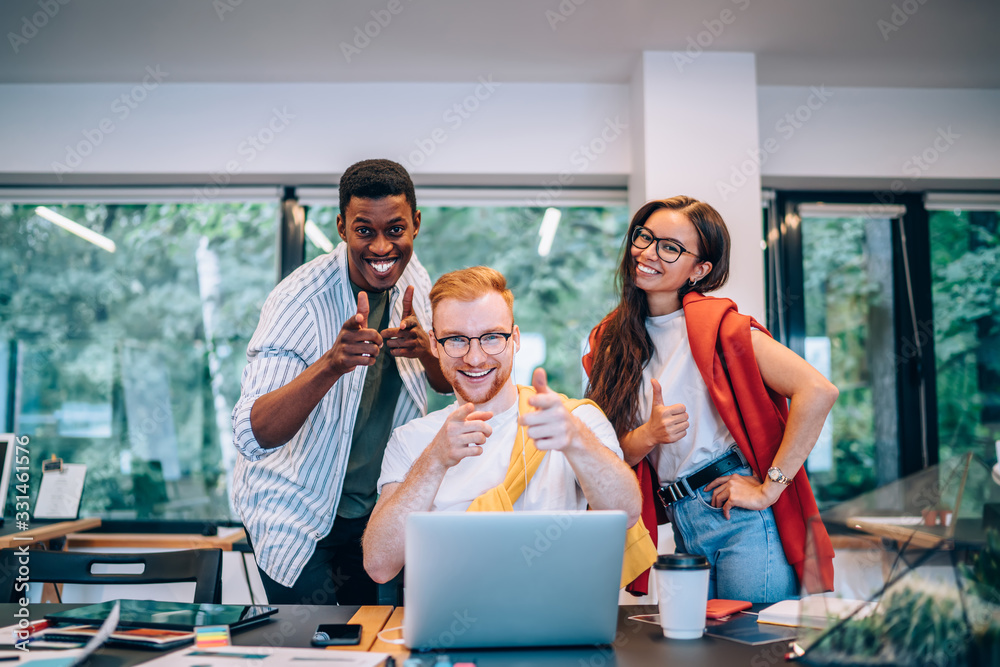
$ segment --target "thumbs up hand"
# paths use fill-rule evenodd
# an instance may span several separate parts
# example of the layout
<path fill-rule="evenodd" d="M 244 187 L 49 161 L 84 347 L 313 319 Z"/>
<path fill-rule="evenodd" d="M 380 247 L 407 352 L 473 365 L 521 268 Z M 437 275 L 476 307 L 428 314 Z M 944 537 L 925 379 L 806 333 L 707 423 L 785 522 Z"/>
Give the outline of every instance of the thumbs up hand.
<path fill-rule="evenodd" d="M 541 450 L 565 450 L 577 441 L 578 429 L 583 426 L 565 407 L 560 396 L 548 386 L 545 369 L 538 368 L 533 372 L 532 385 L 537 393 L 527 401 L 536 410 L 520 416 L 519 424 L 526 427 L 528 436 L 534 440 L 537 448 Z"/>
<path fill-rule="evenodd" d="M 413 311 L 412 304 L 413 300 L 414 288 L 411 284 L 406 289 L 403 296 L 403 308 L 400 326 L 383 330 L 380 335 L 386 342 L 390 353 L 397 357 L 422 358 L 430 353 L 430 341 L 429 336 L 423 328 Z"/>
<path fill-rule="evenodd" d="M 383 341 L 379 333 L 375 330 L 367 327 L 367 321 L 370 310 L 367 295 L 364 291 L 358 293 L 356 314 L 351 316 L 345 321 L 333 346 L 324 355 L 329 369 L 339 377 L 351 371 L 358 366 L 366 366 L 374 364 Z"/>
<path fill-rule="evenodd" d="M 646 424 L 649 437 L 654 444 L 670 444 L 678 441 L 686 435 L 689 425 L 688 416 L 684 404 L 676 404 L 668 406 L 664 405 L 662 389 L 657 379 L 651 379 L 653 398 L 650 417 Z"/>

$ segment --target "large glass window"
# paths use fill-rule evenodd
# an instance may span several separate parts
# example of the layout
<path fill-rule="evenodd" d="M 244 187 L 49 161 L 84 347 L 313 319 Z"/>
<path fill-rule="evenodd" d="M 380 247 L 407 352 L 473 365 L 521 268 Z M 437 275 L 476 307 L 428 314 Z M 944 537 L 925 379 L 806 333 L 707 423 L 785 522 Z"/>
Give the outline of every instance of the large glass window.
<path fill-rule="evenodd" d="M 6 427 L 29 437 L 34 459 L 56 455 L 68 462 L 88 465 L 81 514 L 130 519 L 231 520 L 228 483 L 236 453 L 231 444 L 230 412 L 238 396 L 247 340 L 255 328 L 263 300 L 274 285 L 277 200 L 272 203 L 152 204 L 97 204 L 33 206 L 0 202 L 0 358 Z M 38 489 L 37 467 L 31 489 Z"/>
<path fill-rule="evenodd" d="M 818 500 L 823 504 L 851 498 L 895 477 L 898 464 L 898 438 L 896 432 L 896 404 L 894 356 L 891 220 L 858 216 L 833 216 L 810 212 L 802 206 L 801 225 L 805 323 L 805 358 L 837 386 L 841 394 L 807 463 Z"/>
<path fill-rule="evenodd" d="M 421 204 L 422 226 L 414 245 L 415 253 L 433 280 L 450 270 L 484 264 L 503 272 L 515 296 L 515 318 L 523 340 L 513 368 L 517 382 L 529 383 L 532 370 L 541 365 L 547 370 L 550 384 L 559 392 L 580 397 L 584 381 L 580 360 L 584 343 L 592 327 L 616 304 L 614 276 L 628 222 L 626 206 L 574 206 L 559 208 L 504 206 L 442 206 Z M 329 238 L 338 243 L 335 224 L 338 209 L 329 205 L 309 208 L 308 219 Z M 306 260 L 322 254 L 321 244 L 306 234 Z M 431 394 L 431 410 L 445 405 L 453 399 Z"/>
<path fill-rule="evenodd" d="M 0 411 L 3 427 L 29 437 L 36 460 L 55 454 L 68 463 L 86 463 L 88 470 L 81 513 L 112 519 L 232 520 L 228 491 L 236 452 L 231 443 L 231 410 L 238 397 L 247 341 L 257 325 L 261 304 L 275 284 L 278 199 L 268 203 L 31 205 L 0 203 Z M 415 250 L 433 279 L 456 268 L 485 263 L 505 273 L 516 296 L 515 318 L 522 331 L 522 349 L 514 366 L 518 382 L 528 382 L 533 367 L 545 366 L 554 389 L 578 397 L 583 391 L 580 352 L 590 330 L 615 304 L 614 273 L 628 220 L 625 206 L 572 206 L 553 208 L 500 205 L 468 206 L 422 206 L 424 220 Z M 311 260 L 337 243 L 335 205 L 309 208 L 305 259 Z M 432 394 L 432 410 L 452 400 Z"/>
<path fill-rule="evenodd" d="M 965 210 L 958 209 L 930 211 L 930 244 L 933 278 L 933 298 L 940 460 L 972 451 L 989 461 L 995 457 L 994 442 L 1000 438 L 1000 231 L 998 210 Z"/>
<path fill-rule="evenodd" d="M 991 463 L 996 457 L 994 443 L 1000 440 L 1000 197 L 991 194 L 933 193 L 926 194 L 777 192 L 775 215 L 768 218 L 769 298 L 774 308 L 770 322 L 788 344 L 826 374 L 840 388 L 840 398 L 807 464 L 820 500 L 825 503 L 845 499 L 941 461 L 971 452 Z"/>

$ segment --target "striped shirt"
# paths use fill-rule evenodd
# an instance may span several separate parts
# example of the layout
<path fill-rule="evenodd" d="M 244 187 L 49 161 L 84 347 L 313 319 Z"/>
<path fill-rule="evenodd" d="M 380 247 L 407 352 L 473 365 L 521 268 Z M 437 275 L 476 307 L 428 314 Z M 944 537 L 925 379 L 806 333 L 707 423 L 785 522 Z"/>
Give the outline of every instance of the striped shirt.
<path fill-rule="evenodd" d="M 282 281 L 268 297 L 262 309 L 260 321 L 247 349 L 248 364 L 242 376 L 241 396 L 233 411 L 234 444 L 243 456 L 237 457 L 232 488 L 233 504 L 253 542 L 258 565 L 276 582 L 291 588 L 313 553 L 317 541 L 329 533 L 337 510 L 347 466 L 355 420 L 368 367 L 361 365 L 339 379 L 314 409 L 296 435 L 283 446 L 265 450 L 256 442 L 249 419 L 255 399 L 287 384 L 334 345 L 343 324 L 357 310 L 348 275 L 346 243 L 341 243 L 330 253 L 305 264 Z M 408 285 L 414 285 L 413 310 L 424 329 L 430 329 L 431 317 L 429 294 L 432 281 L 414 254 L 390 294 L 390 327 L 398 327 L 402 317 L 402 295 Z M 393 418 L 394 428 L 426 413 L 426 383 L 422 365 L 417 359 L 397 357 L 396 361 L 403 385 Z"/>

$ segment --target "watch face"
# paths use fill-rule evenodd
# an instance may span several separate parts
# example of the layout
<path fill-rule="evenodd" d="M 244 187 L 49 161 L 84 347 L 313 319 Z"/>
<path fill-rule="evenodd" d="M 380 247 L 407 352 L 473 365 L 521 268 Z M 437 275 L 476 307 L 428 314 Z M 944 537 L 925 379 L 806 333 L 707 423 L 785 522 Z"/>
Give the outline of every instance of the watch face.
<path fill-rule="evenodd" d="M 777 469 L 772 468 L 768 471 L 768 475 L 770 479 L 774 481 L 778 481 L 781 474 Z"/>

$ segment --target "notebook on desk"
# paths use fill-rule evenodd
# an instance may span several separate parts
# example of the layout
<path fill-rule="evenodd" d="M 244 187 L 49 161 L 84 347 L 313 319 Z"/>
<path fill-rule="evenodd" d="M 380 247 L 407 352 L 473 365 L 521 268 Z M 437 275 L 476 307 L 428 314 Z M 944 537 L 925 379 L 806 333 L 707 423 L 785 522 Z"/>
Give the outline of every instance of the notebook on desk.
<path fill-rule="evenodd" d="M 407 517 L 405 539 L 405 599 L 404 638 L 407 646 L 416 649 L 596 645 L 610 643 L 616 635 L 618 599 L 627 517 L 623 512 L 588 511 L 555 513 L 515 512 L 450 512 L 416 513 Z"/>

